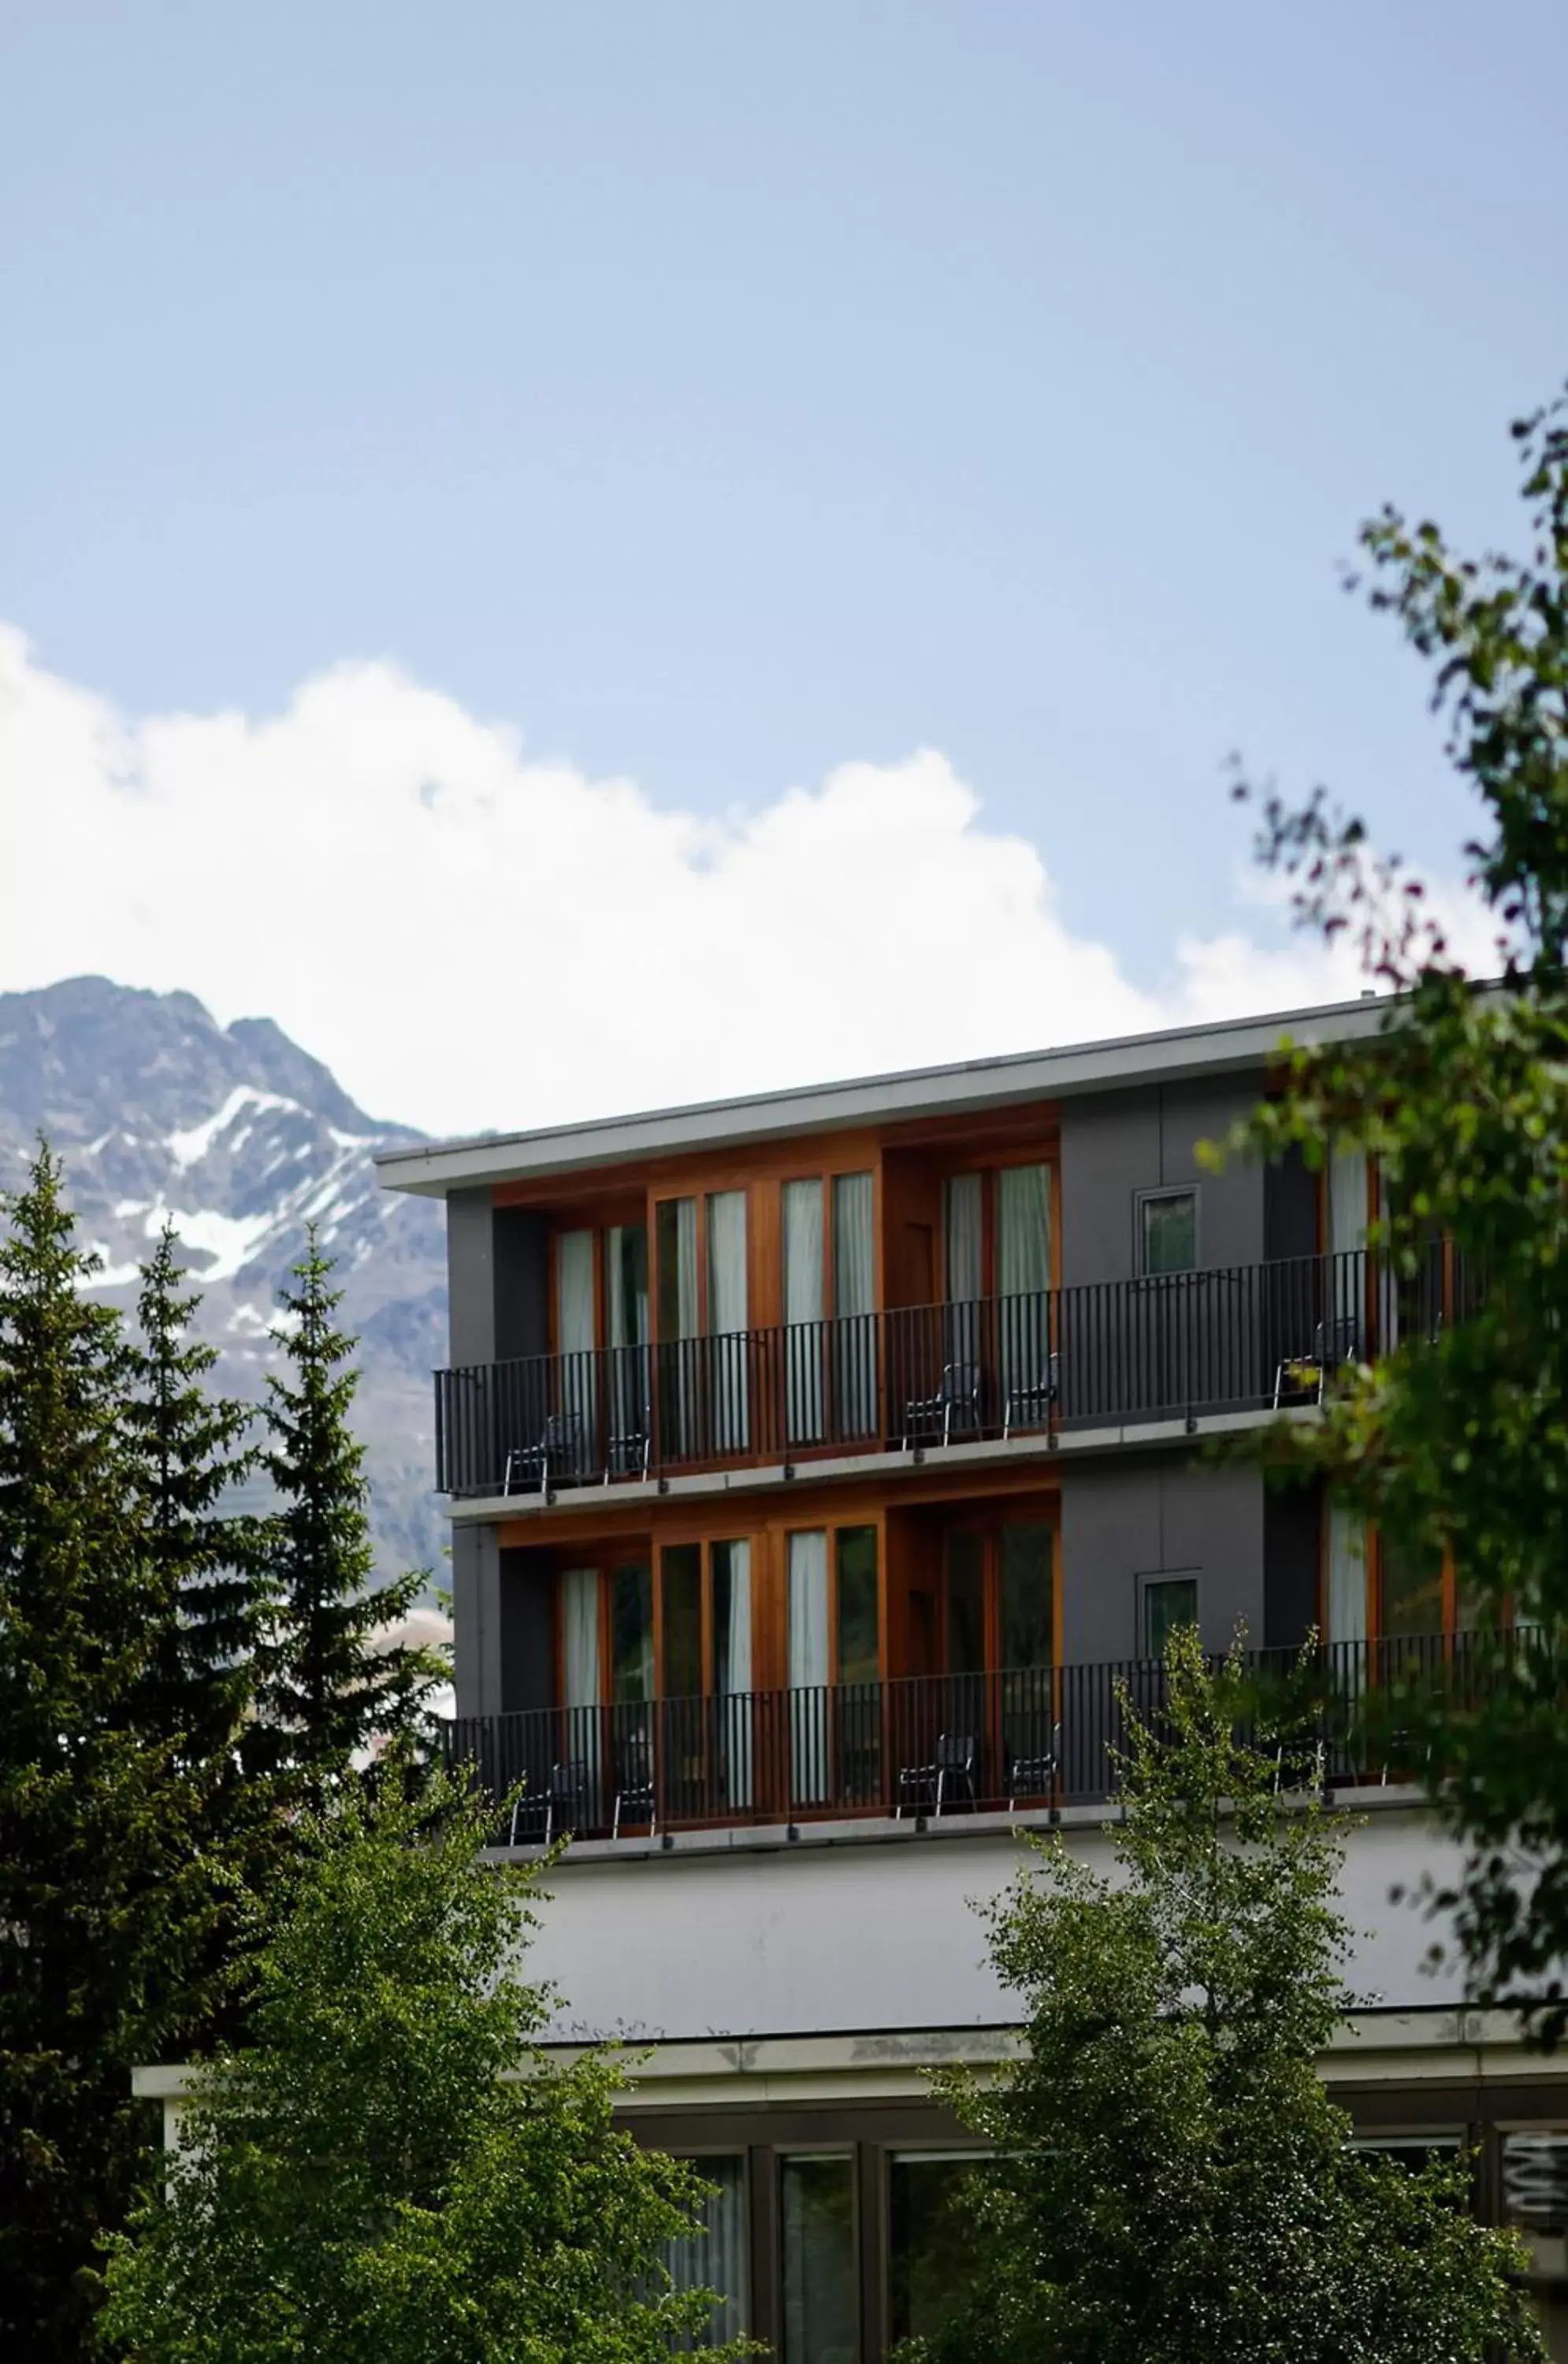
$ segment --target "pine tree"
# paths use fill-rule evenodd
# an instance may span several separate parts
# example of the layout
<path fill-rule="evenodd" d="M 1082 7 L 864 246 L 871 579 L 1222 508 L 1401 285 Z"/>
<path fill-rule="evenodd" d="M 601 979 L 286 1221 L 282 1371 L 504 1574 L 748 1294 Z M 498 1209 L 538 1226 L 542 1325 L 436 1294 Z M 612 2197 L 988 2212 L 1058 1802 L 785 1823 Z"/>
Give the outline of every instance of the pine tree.
<path fill-rule="evenodd" d="M 252 1468 L 255 1455 L 240 1448 L 252 1414 L 246 1405 L 208 1392 L 206 1383 L 217 1360 L 217 1350 L 190 1333 L 200 1295 L 183 1288 L 176 1234 L 167 1224 L 143 1272 L 138 1310 L 139 1339 L 128 1355 L 134 1389 L 126 1415 L 140 1466 L 142 1540 L 153 1597 L 154 1642 L 144 1680 L 144 1713 L 153 1734 L 179 1740 L 188 1762 L 227 1764 L 254 1690 L 256 1651 L 264 1626 L 268 1590 L 259 1522 L 236 1511 L 232 1493 Z"/>
<path fill-rule="evenodd" d="M 139 1535 L 139 1477 L 122 1416 L 129 1372 L 119 1317 L 84 1294 L 98 1260 L 81 1252 L 61 1197 L 59 1164 L 41 1146 L 25 1190 L 6 1207 L 10 1228 L 0 1235 L 0 2353 L 62 2364 L 83 2354 L 98 2285 L 97 2236 L 118 2224 L 144 2171 L 146 2128 L 129 2091 L 131 2067 L 183 2047 L 202 2019 L 219 1906 L 217 1853 L 205 1838 L 202 1786 L 137 1723 L 157 1603 Z"/>
<path fill-rule="evenodd" d="M 417 1734 L 425 1695 L 444 1671 L 430 1653 L 384 1638 L 407 1615 L 425 1578 L 419 1571 L 374 1587 L 361 1450 L 349 1423 L 357 1381 L 350 1341 L 334 1323 L 342 1293 L 328 1287 L 333 1262 L 322 1255 L 312 1226 L 304 1260 L 293 1269 L 298 1288 L 282 1296 L 284 1321 L 272 1334 L 290 1366 L 287 1377 L 271 1378 L 264 1415 L 271 1440 L 262 1459 L 279 1499 L 269 1542 L 274 1625 L 263 1651 L 259 1720 L 250 1737 L 251 1760 L 306 1798 L 317 1798 L 373 1741 Z"/>

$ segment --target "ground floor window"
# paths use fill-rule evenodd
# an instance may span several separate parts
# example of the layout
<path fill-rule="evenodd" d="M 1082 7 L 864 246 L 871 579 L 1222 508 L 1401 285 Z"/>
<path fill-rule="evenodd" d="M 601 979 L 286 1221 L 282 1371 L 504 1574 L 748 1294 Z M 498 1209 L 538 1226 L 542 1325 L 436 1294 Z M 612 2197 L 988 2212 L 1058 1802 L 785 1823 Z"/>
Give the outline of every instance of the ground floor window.
<path fill-rule="evenodd" d="M 888 2292 L 890 2336 L 894 2341 L 938 2333 L 967 2292 L 974 2270 L 974 2244 L 967 2215 L 970 2185 L 981 2159 L 975 2152 L 914 2151 L 890 2153 L 888 2159 Z"/>
<path fill-rule="evenodd" d="M 854 2158 L 851 2152 L 786 2156 L 780 2162 L 783 2364 L 859 2364 L 858 2246 Z"/>
<path fill-rule="evenodd" d="M 701 2156 L 690 2163 L 714 2189 L 703 2202 L 703 2233 L 668 2245 L 665 2260 L 677 2291 L 710 2288 L 720 2294 L 706 2338 L 683 2340 L 682 2347 L 721 2343 L 744 2334 L 747 2321 L 747 2189 L 743 2156 Z"/>

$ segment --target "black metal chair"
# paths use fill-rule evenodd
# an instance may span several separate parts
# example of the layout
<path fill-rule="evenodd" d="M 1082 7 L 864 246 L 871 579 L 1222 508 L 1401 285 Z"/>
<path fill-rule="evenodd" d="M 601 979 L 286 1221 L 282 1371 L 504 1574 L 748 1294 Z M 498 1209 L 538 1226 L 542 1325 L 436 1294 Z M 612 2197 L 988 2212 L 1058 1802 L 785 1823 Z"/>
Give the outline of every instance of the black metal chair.
<path fill-rule="evenodd" d="M 1277 1366 L 1273 1398 L 1273 1409 L 1281 1408 L 1287 1379 L 1313 1390 L 1313 1399 L 1321 1405 L 1330 1375 L 1362 1359 L 1362 1324 L 1358 1315 L 1337 1317 L 1316 1324 L 1310 1351 L 1305 1355 L 1283 1356 Z"/>
<path fill-rule="evenodd" d="M 651 1835 L 657 1834 L 657 1801 L 653 1752 L 651 1737 L 645 1731 L 628 1734 L 617 1753 L 617 1783 L 612 1813 L 612 1839 L 618 1839 L 621 1825 L 624 1819 L 647 1822 Z"/>
<path fill-rule="evenodd" d="M 517 1845 L 519 1819 L 526 1813 L 542 1816 L 542 1845 L 551 1845 L 558 1823 L 570 1834 L 592 1820 L 590 1809 L 593 1783 L 589 1765 L 583 1759 L 575 1759 L 552 1763 L 543 1797 L 530 1797 L 525 1789 L 513 1805 L 509 1844 Z"/>
<path fill-rule="evenodd" d="M 1029 1427 L 1046 1424 L 1059 1398 L 1059 1355 L 1053 1351 L 1032 1379 L 1009 1384 L 1005 1397 L 1002 1435 L 1006 1442 L 1015 1423 Z"/>
<path fill-rule="evenodd" d="M 972 1811 L 976 1804 L 975 1781 L 976 1741 L 973 1735 L 943 1732 L 939 1735 L 932 1759 L 925 1764 L 902 1767 L 897 1776 L 898 1797 L 895 1819 L 902 1819 L 906 1801 L 918 1806 L 929 1800 L 935 1816 L 940 1817 L 951 1787 L 961 1782 L 966 1790 Z"/>
<path fill-rule="evenodd" d="M 1008 1791 L 1008 1812 L 1015 1812 L 1018 1797 L 1049 1795 L 1054 1791 L 1060 1774 L 1062 1727 L 1059 1721 L 1052 1724 L 1049 1744 L 1044 1750 L 1027 1748 L 1021 1752 L 1009 1750 Z"/>
<path fill-rule="evenodd" d="M 585 1445 L 584 1424 L 580 1412 L 548 1414 L 537 1442 L 529 1445 L 514 1447 L 506 1455 L 502 1491 L 505 1496 L 513 1490 L 515 1475 L 520 1487 L 530 1478 L 536 1480 L 539 1490 L 548 1493 L 552 1476 L 573 1478 L 582 1476 Z"/>
<path fill-rule="evenodd" d="M 903 1446 L 906 1450 L 918 1433 L 939 1433 L 943 1445 L 951 1442 L 955 1422 L 961 1422 L 970 1432 L 977 1434 L 981 1427 L 982 1367 L 976 1361 L 951 1362 L 942 1367 L 939 1388 L 932 1396 L 906 1401 Z"/>

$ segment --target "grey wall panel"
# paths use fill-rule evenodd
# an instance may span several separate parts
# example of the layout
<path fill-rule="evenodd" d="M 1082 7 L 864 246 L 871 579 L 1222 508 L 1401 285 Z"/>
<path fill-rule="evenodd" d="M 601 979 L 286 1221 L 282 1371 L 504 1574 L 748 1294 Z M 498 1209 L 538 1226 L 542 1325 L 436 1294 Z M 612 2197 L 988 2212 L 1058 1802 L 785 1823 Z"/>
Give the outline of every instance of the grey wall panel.
<path fill-rule="evenodd" d="M 1140 1654 L 1140 1578 L 1150 1576 L 1194 1573 L 1198 1581 L 1199 1621 L 1206 1648 L 1227 1647 L 1240 1619 L 1254 1647 L 1262 1641 L 1264 1611 L 1264 1530 L 1262 1473 L 1246 1467 L 1216 1467 L 1186 1455 L 1063 1468 L 1062 1497 L 1062 1650 L 1064 1663 L 1092 1663 Z"/>
<path fill-rule="evenodd" d="M 494 1528 L 460 1522 L 452 1530 L 452 1578 L 456 1712 L 460 1716 L 499 1712 L 502 1705 L 502 1634 L 500 1594 L 500 1558 Z"/>
<path fill-rule="evenodd" d="M 1221 1139 L 1257 1099 L 1257 1078 L 1189 1083 L 1068 1101 L 1061 1117 L 1062 1271 L 1063 1286 L 1128 1279 L 1135 1271 L 1136 1198 L 1141 1190 L 1193 1184 L 1199 1198 L 1199 1262 L 1205 1268 L 1258 1262 L 1264 1254 L 1262 1168 L 1234 1159 L 1218 1176 L 1200 1167 L 1196 1147 L 1201 1141 Z"/>
<path fill-rule="evenodd" d="M 495 1317 L 495 1355 L 505 1361 L 549 1352 L 548 1263 L 548 1230 L 544 1214 L 531 1210 L 496 1209 L 494 1215 Z"/>
<path fill-rule="evenodd" d="M 504 1712 L 553 1706 L 554 1702 L 553 1556 L 549 1551 L 537 1548 L 507 1549 L 500 1552 L 499 1589 L 501 1633 L 501 1689 Z"/>
<path fill-rule="evenodd" d="M 1132 1272 L 1133 1193 L 1160 1180 L 1160 1118 L 1158 1091 L 1151 1089 L 1067 1102 L 1061 1118 L 1062 1274 L 1063 1285 L 1127 1280 Z"/>
<path fill-rule="evenodd" d="M 1062 1492 L 1062 1653 L 1064 1664 L 1088 1664 L 1131 1656 L 1136 1650 L 1136 1579 L 1138 1572 L 1160 1566 L 1162 1473 L 1160 1464 L 1151 1460 L 1063 1470 Z"/>
<path fill-rule="evenodd" d="M 1267 1259 L 1311 1256 L 1318 1251 L 1318 1176 L 1307 1167 L 1299 1146 L 1293 1146 L 1283 1160 L 1263 1169 L 1263 1254 Z"/>
<path fill-rule="evenodd" d="M 447 1199 L 447 1221 L 450 1358 L 454 1366 L 489 1363 L 495 1356 L 493 1210 L 488 1188 L 453 1191 Z"/>
<path fill-rule="evenodd" d="M 1256 1104 L 1259 1088 L 1256 1079 L 1205 1081 L 1164 1087 L 1159 1091 L 1161 1143 L 1160 1172 L 1151 1179 L 1161 1186 L 1195 1185 L 1199 1194 L 1198 1259 L 1201 1266 L 1210 1269 L 1261 1261 L 1263 1254 L 1262 1167 L 1252 1162 L 1231 1156 L 1218 1174 L 1204 1170 L 1198 1163 L 1197 1145 L 1204 1141 L 1222 1141 L 1233 1124 Z"/>
<path fill-rule="evenodd" d="M 1264 1497 L 1264 1646 L 1290 1649 L 1299 1645 L 1318 1623 L 1321 1517 L 1321 1489 L 1315 1485 L 1267 1486 Z"/>

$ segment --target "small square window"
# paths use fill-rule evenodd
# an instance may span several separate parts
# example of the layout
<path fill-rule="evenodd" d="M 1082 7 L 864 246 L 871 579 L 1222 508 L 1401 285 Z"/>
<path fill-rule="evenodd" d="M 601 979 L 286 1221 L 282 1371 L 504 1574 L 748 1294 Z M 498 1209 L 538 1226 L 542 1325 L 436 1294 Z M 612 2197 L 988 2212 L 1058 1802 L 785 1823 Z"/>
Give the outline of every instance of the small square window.
<path fill-rule="evenodd" d="M 1151 1660 L 1162 1660 L 1168 1637 L 1175 1629 L 1197 1623 L 1197 1580 L 1195 1576 L 1147 1579 L 1142 1595 L 1144 1655 Z"/>
<path fill-rule="evenodd" d="M 1192 1272 L 1197 1262 L 1197 1193 L 1191 1189 L 1144 1194 L 1139 1200 L 1139 1270 L 1143 1277 L 1158 1277 Z"/>

